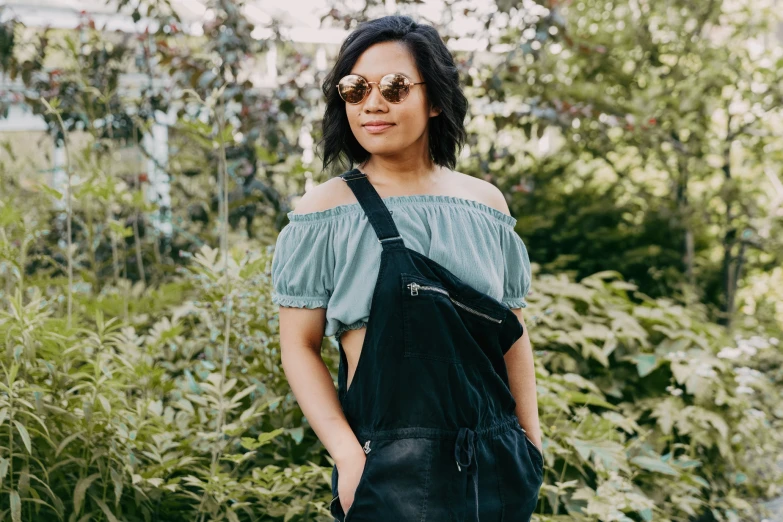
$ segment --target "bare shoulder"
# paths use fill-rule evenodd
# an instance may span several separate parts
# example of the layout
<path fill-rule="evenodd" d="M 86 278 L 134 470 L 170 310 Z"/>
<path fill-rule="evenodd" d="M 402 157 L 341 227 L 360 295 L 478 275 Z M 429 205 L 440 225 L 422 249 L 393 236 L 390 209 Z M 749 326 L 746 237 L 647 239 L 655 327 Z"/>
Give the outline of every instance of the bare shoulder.
<path fill-rule="evenodd" d="M 477 200 L 505 214 L 510 215 L 510 210 L 504 195 L 500 189 L 491 183 L 482 179 L 455 171 L 452 172 L 457 178 L 459 183 L 464 189 L 466 194 L 470 194 L 469 198 Z"/>
<path fill-rule="evenodd" d="M 341 205 L 355 203 L 356 199 L 353 193 L 344 181 L 338 177 L 334 177 L 325 182 L 311 188 L 302 195 L 295 204 L 294 213 L 301 214 L 326 210 Z"/>

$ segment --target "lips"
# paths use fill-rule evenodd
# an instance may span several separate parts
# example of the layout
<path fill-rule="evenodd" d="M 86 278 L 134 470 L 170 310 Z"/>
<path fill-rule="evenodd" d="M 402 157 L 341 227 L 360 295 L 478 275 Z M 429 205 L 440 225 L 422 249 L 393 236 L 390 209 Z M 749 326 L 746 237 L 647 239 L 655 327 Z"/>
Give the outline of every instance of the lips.
<path fill-rule="evenodd" d="M 366 125 L 365 123 L 364 128 L 370 132 L 379 132 L 387 129 L 394 126 L 394 124 L 386 123 L 371 123 Z"/>

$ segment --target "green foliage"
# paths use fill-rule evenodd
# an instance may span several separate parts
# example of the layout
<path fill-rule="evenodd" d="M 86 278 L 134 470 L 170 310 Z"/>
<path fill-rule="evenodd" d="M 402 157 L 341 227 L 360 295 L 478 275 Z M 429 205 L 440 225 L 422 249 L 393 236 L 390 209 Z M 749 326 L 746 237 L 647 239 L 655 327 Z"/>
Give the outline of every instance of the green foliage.
<path fill-rule="evenodd" d="M 282 370 L 276 309 L 269 299 L 271 242 L 308 167 L 296 134 L 318 118 L 312 86 L 320 75 L 306 54 L 279 40 L 278 50 L 287 64 L 279 92 L 259 94 L 238 79 L 244 54 L 264 50 L 234 2 L 215 3 L 216 23 L 205 26 L 206 48 L 180 34 L 166 1 L 134 7 L 134 18 L 146 13 L 166 22 L 159 33 L 143 42 L 143 56 L 154 56 L 176 82 L 175 95 L 151 88 L 140 100 L 120 102 L 115 89 L 121 59 L 130 50 L 88 30 L 85 49 L 69 37 L 55 45 L 44 35 L 24 60 L 13 54 L 21 33 L 13 22 L 0 25 L 0 65 L 47 96 L 34 106 L 65 144 L 76 121 L 84 123 L 89 134 L 87 147 L 74 149 L 67 171 L 77 181 L 68 195 L 0 166 L 0 498 L 0 520 L 117 521 L 327 521 L 331 460 L 299 409 Z M 731 113 L 728 140 L 711 119 L 729 99 L 758 103 L 763 112 L 775 109 L 749 79 L 774 84 L 774 70 L 745 59 L 744 52 L 703 39 L 696 29 L 721 20 L 722 1 L 701 12 L 695 3 L 673 14 L 669 4 L 645 6 L 634 24 L 630 4 L 584 3 L 527 16 L 504 0 L 492 20 L 503 43 L 515 44 L 502 69 L 477 69 L 470 56 L 462 60 L 472 104 L 469 146 L 461 169 L 493 181 L 506 192 L 538 271 L 525 315 L 534 349 L 541 423 L 544 434 L 545 477 L 535 521 L 732 521 L 760 519 L 755 500 L 779 494 L 783 478 L 774 458 L 783 446 L 782 354 L 774 323 L 745 316 L 735 331 L 715 323 L 713 305 L 729 298 L 723 275 L 741 275 L 736 261 L 749 258 L 757 274 L 774 264 L 780 244 L 769 234 L 769 254 L 739 249 L 758 246 L 740 231 L 764 222 L 767 206 L 752 203 L 759 195 L 760 152 L 770 150 L 765 118 Z M 182 114 L 172 130 L 172 207 L 193 219 L 180 225 L 167 249 L 143 222 L 152 208 L 142 196 L 139 173 L 122 181 L 112 172 L 118 139 L 135 140 L 154 112 L 176 102 L 196 103 L 208 122 Z M 748 175 L 726 180 L 724 147 L 728 141 L 744 146 Z M 544 137 L 548 127 L 563 139 L 555 153 L 541 158 L 519 146 Z M 69 66 L 39 76 L 52 45 L 85 67 Z M 650 24 L 682 34 L 689 26 L 695 39 L 655 41 Z M 253 185 L 229 162 L 237 152 L 251 162 Z M 263 223 L 254 228 L 247 198 L 265 202 Z M 732 27 L 747 30 L 764 26 L 757 15 L 745 12 Z M 682 266 L 684 237 L 693 240 L 692 274 Z M 332 373 L 338 361 L 334 342 L 322 354 Z M 225 122 L 221 109 L 233 101 L 242 117 Z M 700 302 L 686 287 L 700 281 L 707 287 Z M 239 216 L 247 220 L 246 234 L 229 234 Z M 335 9 L 328 17 L 348 25 L 353 17 Z M 484 111 L 494 102 L 511 102 L 507 111 Z M 61 231 L 64 212 L 75 230 L 69 235 Z M 622 20 L 625 26 L 611 32 L 597 29 Z M 198 221 L 192 208 L 206 209 L 207 218 Z M 716 253 L 729 263 L 719 268 Z"/>
<path fill-rule="evenodd" d="M 648 295 L 671 297 L 686 305 L 699 302 L 709 305 L 711 317 L 727 326 L 741 306 L 777 308 L 746 283 L 746 276 L 783 264 L 783 233 L 779 211 L 781 196 L 778 165 L 783 157 L 779 136 L 783 102 L 783 53 L 774 33 L 782 15 L 772 2 L 655 2 L 643 5 L 627 1 L 586 0 L 578 2 L 543 2 L 520 9 L 514 2 L 497 2 L 502 15 L 490 13 L 476 36 L 507 48 L 499 67 L 478 67 L 471 60 L 465 77 L 472 108 L 470 154 L 465 162 L 475 175 L 488 175 L 509 194 L 511 213 L 520 216 L 518 230 L 545 271 L 557 273 L 567 270 L 578 279 L 598 271 L 616 269 Z M 783 319 L 777 307 L 778 325 Z"/>
<path fill-rule="evenodd" d="M 128 319 L 123 321 L 119 301 L 129 296 L 108 286 L 100 294 L 81 292 L 71 329 L 66 327 L 58 304 L 65 292 L 60 281 L 37 281 L 22 292 L 19 277 L 7 290 L 8 307 L 0 313 L 0 338 L 5 339 L 0 401 L 0 474 L 9 494 L 5 511 L 24 520 L 44 519 L 76 521 L 89 514 L 112 520 L 328 520 L 330 460 L 298 409 L 281 368 L 275 308 L 269 298 L 270 251 L 232 251 L 226 266 L 220 251 L 204 246 L 169 284 L 156 289 L 136 288 Z M 778 341 L 758 337 L 727 339 L 722 328 L 706 320 L 704 310 L 683 308 L 666 299 L 648 299 L 614 272 L 603 272 L 576 283 L 564 275 L 538 274 L 527 315 L 536 355 L 538 391 L 546 464 L 538 520 L 694 520 L 706 511 L 720 521 L 755 517 L 750 498 L 761 496 L 782 479 L 770 464 L 770 451 L 781 445 L 780 372 L 783 360 Z M 19 259 L 13 235 L 23 227 L 7 220 L 2 233 L 5 259 Z M 226 375 L 221 377 L 223 326 L 229 306 L 231 310 Z M 334 371 L 335 345 L 324 356 Z M 233 284 L 225 294 L 227 273 Z"/>
<path fill-rule="evenodd" d="M 275 519 L 325 519 L 324 499 L 328 496 L 328 462 L 322 448 L 297 409 L 281 369 L 274 310 L 268 295 L 270 255 L 253 252 L 229 260 L 229 271 L 237 283 L 231 295 L 223 293 L 225 273 L 217 251 L 204 246 L 181 276 L 181 284 L 168 286 L 178 299 L 148 300 L 144 309 L 136 309 L 127 324 L 117 317 L 107 318 L 100 309 L 92 315 L 84 315 L 92 306 L 79 306 L 71 330 L 52 312 L 64 289 L 59 285 L 29 287 L 23 296 L 17 289 L 0 315 L 0 337 L 5 340 L 0 402 L 0 470 L 5 488 L 11 492 L 11 508 L 26 520 L 80 520 L 88 514 L 110 520 L 221 520 L 250 520 L 265 515 Z M 229 301 L 233 309 L 228 370 L 225 380 L 220 374 L 222 327 Z M 82 297 L 82 305 L 101 296 Z"/>
<path fill-rule="evenodd" d="M 647 298 L 613 272 L 597 273 L 576 284 L 564 276 L 537 275 L 536 291 L 531 293 L 531 341 L 536 350 L 538 395 L 547 467 L 540 508 L 542 513 L 567 511 L 569 520 L 691 520 L 708 511 L 717 520 L 748 520 L 757 518 L 749 498 L 761 496 L 774 484 L 781 484 L 781 472 L 764 462 L 770 456 L 759 448 L 780 447 L 781 399 L 779 375 L 765 375 L 759 368 L 780 367 L 783 361 L 778 338 L 728 338 L 722 328 L 708 321 L 702 308 L 685 309 L 668 299 Z M 542 515 L 539 520 L 558 520 Z"/>

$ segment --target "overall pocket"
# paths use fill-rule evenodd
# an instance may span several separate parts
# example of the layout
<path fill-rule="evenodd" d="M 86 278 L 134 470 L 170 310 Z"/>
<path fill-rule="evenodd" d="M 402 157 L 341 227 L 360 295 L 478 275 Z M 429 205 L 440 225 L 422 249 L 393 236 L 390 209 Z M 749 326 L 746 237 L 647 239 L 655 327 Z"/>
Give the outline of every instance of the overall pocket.
<path fill-rule="evenodd" d="M 334 518 L 341 522 L 345 522 L 349 520 L 349 514 L 351 516 L 367 477 L 367 472 L 371 462 L 370 451 L 371 440 L 367 440 L 364 446 L 366 457 L 365 465 L 356 488 L 354 495 L 354 501 L 346 514 L 340 501 L 338 492 L 339 474 L 339 470 L 334 465 L 332 483 L 333 497 L 329 506 L 330 512 Z"/>
<path fill-rule="evenodd" d="M 529 449 L 534 454 L 533 459 L 537 465 L 537 470 L 538 468 L 540 474 L 543 475 L 543 471 L 544 463 L 543 454 L 531 439 L 527 435 L 525 429 L 520 427 L 524 436 L 527 445 Z"/>
<path fill-rule="evenodd" d="M 387 522 L 416 521 L 425 519 L 429 490 L 430 472 L 432 460 L 432 440 L 424 438 L 404 438 L 372 440 L 369 445 L 370 451 L 353 503 L 346 514 L 342 514 L 342 507 L 337 499 L 332 505 L 332 514 L 341 522 Z"/>
<path fill-rule="evenodd" d="M 404 356 L 422 358 L 456 364 L 468 364 L 488 365 L 489 361 L 481 353 L 477 340 L 486 338 L 488 331 L 498 331 L 508 310 L 499 302 L 494 306 L 486 300 L 480 303 L 475 299 L 469 299 L 447 288 L 439 281 L 428 279 L 416 274 L 401 273 L 401 283 L 403 299 Z"/>
<path fill-rule="evenodd" d="M 543 477 L 543 460 L 539 460 L 535 445 L 526 436 L 521 426 L 516 425 L 514 429 L 510 429 L 496 436 L 493 440 L 493 445 L 497 466 L 497 474 L 503 514 L 502 521 L 507 522 L 529 521 L 536 507 Z"/>

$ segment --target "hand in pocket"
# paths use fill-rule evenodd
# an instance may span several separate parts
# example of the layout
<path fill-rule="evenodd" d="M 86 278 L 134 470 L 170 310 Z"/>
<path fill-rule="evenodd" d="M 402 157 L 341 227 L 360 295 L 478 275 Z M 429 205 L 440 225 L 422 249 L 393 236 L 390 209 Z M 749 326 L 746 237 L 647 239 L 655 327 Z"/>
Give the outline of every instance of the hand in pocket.
<path fill-rule="evenodd" d="M 338 468 L 338 491 L 339 501 L 343 509 L 343 512 L 347 514 L 354 501 L 355 493 L 362 476 L 366 462 L 366 456 L 362 455 L 345 463 L 342 470 Z"/>

